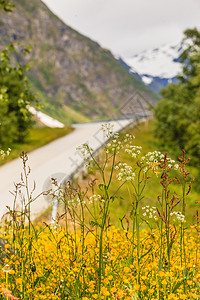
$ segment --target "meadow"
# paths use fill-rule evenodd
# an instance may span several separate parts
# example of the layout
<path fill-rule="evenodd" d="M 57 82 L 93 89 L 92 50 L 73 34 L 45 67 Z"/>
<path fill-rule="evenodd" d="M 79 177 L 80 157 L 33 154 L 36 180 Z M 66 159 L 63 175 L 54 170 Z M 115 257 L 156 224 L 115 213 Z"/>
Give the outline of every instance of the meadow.
<path fill-rule="evenodd" d="M 52 223 L 42 220 L 39 224 L 30 220 L 30 205 L 32 200 L 27 185 L 27 193 L 23 199 L 21 207 L 13 206 L 1 222 L 0 232 L 1 254 L 0 260 L 1 266 L 0 275 L 1 299 L 81 299 L 85 300 L 94 299 L 122 299 L 126 300 L 147 299 L 151 300 L 178 299 L 199 299 L 200 281 L 199 258 L 200 226 L 198 193 L 192 190 L 194 179 L 187 155 L 183 149 L 178 158 L 170 157 L 168 153 L 161 153 L 149 137 L 150 128 L 141 127 L 142 130 L 135 131 L 135 139 L 130 131 L 123 134 L 112 134 L 112 129 L 108 124 L 101 129 L 109 136 L 110 140 L 98 157 L 93 156 L 92 149 L 85 143 L 80 150 L 84 157 L 91 178 L 87 183 L 80 184 L 69 182 L 62 188 L 54 179 L 54 190 L 50 192 L 50 196 L 58 195 L 59 190 L 60 211 L 56 220 Z M 24 182 L 28 182 L 28 156 L 24 153 L 21 157 L 25 166 Z M 16 192 L 20 194 L 20 184 Z"/>

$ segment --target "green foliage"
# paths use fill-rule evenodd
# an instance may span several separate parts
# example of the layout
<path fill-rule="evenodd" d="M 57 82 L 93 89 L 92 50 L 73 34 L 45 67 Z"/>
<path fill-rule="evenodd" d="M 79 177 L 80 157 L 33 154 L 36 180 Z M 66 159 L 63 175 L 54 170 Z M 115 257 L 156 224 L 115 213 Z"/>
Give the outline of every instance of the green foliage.
<path fill-rule="evenodd" d="M 10 2 L 6 0 L 0 0 L 0 9 L 2 9 L 8 12 L 11 12 L 12 11 L 14 7 L 13 3 Z"/>
<path fill-rule="evenodd" d="M 12 66 L 10 59 L 10 53 L 16 50 L 12 44 L 5 49 L 0 52 L 0 117 L 1 121 L 0 128 L 0 147 L 5 148 L 10 146 L 16 142 L 23 142 L 27 134 L 28 130 L 32 123 L 31 119 L 31 115 L 28 110 L 28 105 L 32 103 L 35 99 L 33 95 L 30 91 L 26 76 L 24 74 L 22 67 L 19 65 Z"/>
<path fill-rule="evenodd" d="M 50 63 L 46 64 L 44 64 L 38 67 L 40 68 L 38 68 L 39 72 L 43 75 L 42 76 L 45 81 L 46 85 L 48 85 L 53 86 L 51 85 L 55 84 L 55 76 L 53 72 L 53 68 L 54 68 L 52 64 Z"/>
<path fill-rule="evenodd" d="M 180 74 L 178 84 L 172 84 L 162 90 L 162 100 L 157 105 L 155 109 L 156 123 L 156 134 L 159 139 L 161 144 L 167 146 L 171 150 L 176 152 L 183 148 L 185 149 L 192 159 L 191 161 L 193 165 L 199 163 L 200 155 L 200 32 L 195 28 L 193 29 L 189 29 L 184 32 L 185 36 L 183 40 L 184 50 L 180 57 L 183 66 L 181 76 Z"/>
<path fill-rule="evenodd" d="M 15 52 L 15 48 L 13 44 L 11 44 L 0 52 L 0 121 L 0 147 L 5 148 L 9 147 L 14 143 L 19 142 L 23 142 L 27 134 L 28 130 L 32 123 L 31 119 L 31 115 L 28 109 L 28 105 L 34 101 L 35 99 L 29 88 L 26 76 L 25 76 L 21 65 L 17 64 L 13 66 L 11 63 L 10 54 Z M 0 0 L 0 8 L 7 12 L 11 12 L 14 7 L 12 3 L 6 0 Z M 24 54 L 30 53 L 30 48 L 23 49 Z"/>

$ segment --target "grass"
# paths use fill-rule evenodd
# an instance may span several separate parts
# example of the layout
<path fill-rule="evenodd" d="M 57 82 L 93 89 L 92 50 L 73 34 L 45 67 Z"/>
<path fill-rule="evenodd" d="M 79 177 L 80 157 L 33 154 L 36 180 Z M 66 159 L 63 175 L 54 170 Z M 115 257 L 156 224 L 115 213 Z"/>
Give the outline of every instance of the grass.
<path fill-rule="evenodd" d="M 152 152 L 156 150 L 160 151 L 158 141 L 155 137 L 153 132 L 154 126 L 154 122 L 145 123 L 138 126 L 138 127 L 128 131 L 135 136 L 134 144 L 138 146 L 142 146 L 144 153 Z M 154 177 L 152 173 L 152 178 L 147 184 L 145 191 L 145 197 L 142 201 L 152 206 L 156 205 L 157 200 L 157 196 L 161 194 L 161 188 L 160 184 L 155 175 Z M 119 199 L 117 204 L 111 208 L 112 215 L 117 215 L 119 219 L 128 209 L 126 201 L 127 198 L 130 197 L 128 187 L 124 187 L 121 191 L 121 195 L 124 199 Z M 188 215 L 190 216 L 190 219 L 192 219 L 195 213 L 196 207 L 195 201 L 198 201 L 200 198 L 200 194 L 193 189 L 192 189 L 190 194 L 188 195 L 187 204 Z M 129 155 L 124 153 L 123 158 L 124 161 L 127 161 L 128 165 L 132 163 Z M 172 187 L 177 194 L 180 192 L 180 188 L 178 184 L 173 184 Z M 191 167 L 189 170 L 192 174 L 198 171 Z M 176 157 L 171 157 L 174 159 Z M 181 152 L 180 155 L 181 157 Z"/>
<path fill-rule="evenodd" d="M 81 123 L 87 122 L 91 121 L 91 119 L 85 116 L 79 112 L 70 107 L 66 105 L 64 105 L 64 109 L 70 117 L 76 121 L 76 122 Z"/>
<path fill-rule="evenodd" d="M 154 128 L 154 122 L 152 121 L 138 125 L 127 132 L 135 136 L 134 145 L 138 146 L 142 146 L 143 152 L 144 153 L 152 152 L 159 149 L 159 145 L 158 141 L 155 137 L 153 132 Z M 130 197 L 133 198 L 133 195 L 129 193 L 130 187 L 128 184 L 123 186 L 120 190 L 120 194 L 117 194 L 118 198 L 116 198 L 114 202 L 110 207 L 110 213 L 111 221 L 114 225 L 119 226 L 120 224 L 120 220 L 126 213 L 130 214 L 131 205 Z M 149 175 L 153 178 L 147 183 L 145 190 L 145 196 L 143 200 L 146 204 L 155 205 L 157 201 L 157 197 L 161 192 L 161 187 L 159 182 L 155 175 L 151 174 Z M 194 188 L 195 184 L 193 184 L 193 187 L 187 199 L 187 208 L 190 221 L 195 213 L 196 207 L 195 202 L 200 199 L 200 194 Z M 98 185 L 100 182 L 100 174 L 97 172 L 91 172 L 92 174 L 88 175 L 85 180 L 79 179 L 77 183 L 86 188 L 89 181 L 96 179 L 96 192 L 99 193 Z M 117 157 L 118 160 L 126 161 L 128 165 L 131 165 L 133 160 L 127 153 L 123 153 L 120 157 Z M 188 167 L 190 173 L 194 175 L 194 176 L 198 174 L 197 168 L 192 167 Z M 178 184 L 173 184 L 172 187 L 177 194 L 180 193 L 180 188 Z M 111 186 L 111 191 L 114 193 L 117 184 L 116 180 L 113 180 L 113 184 Z M 111 165 L 105 172 L 107 178 L 110 171 Z M 122 133 L 121 136 L 122 138 L 125 133 Z M 174 159 L 176 157 L 171 157 Z"/>
<path fill-rule="evenodd" d="M 29 134 L 25 140 L 24 143 L 20 144 L 16 144 L 12 147 L 10 155 L 3 160 L 0 161 L 0 165 L 2 165 L 14 159 L 19 157 L 22 151 L 26 152 L 30 152 L 51 142 L 59 138 L 68 134 L 73 131 L 73 127 L 67 126 L 63 128 L 51 128 L 44 126 L 46 127 L 35 127 L 30 129 Z"/>
<path fill-rule="evenodd" d="M 29 195 L 27 155 L 22 155 L 26 187 L 25 195 L 21 195 L 19 185 L 19 191 L 23 204 L 20 208 L 14 201 L 13 207 L 3 219 L 0 225 L 0 262 L 3 266 L 0 270 L 0 299 L 16 299 L 89 300 L 95 299 L 100 300 L 162 300 L 199 299 L 200 259 L 199 243 L 200 239 L 200 222 L 198 210 L 196 212 L 196 218 L 191 219 L 191 213 L 184 201 L 189 201 L 189 196 L 187 192 L 191 178 L 187 170 L 187 160 L 183 151 L 181 158 L 175 162 L 159 152 L 145 154 L 144 152 L 155 151 L 156 141 L 152 136 L 152 129 L 153 123 L 141 125 L 134 134 L 138 139 L 139 147 L 134 146 L 135 141 L 130 134 L 123 135 L 122 139 L 115 135 L 106 146 L 104 154 L 104 161 L 102 152 L 98 158 L 92 156 L 89 146 L 85 145 L 82 150 L 89 153 L 94 166 L 100 171 L 102 181 L 98 176 L 99 185 L 98 196 L 95 191 L 95 186 L 91 183 L 86 189 L 80 186 L 69 183 L 61 189 L 56 184 L 52 192 L 52 196 L 59 194 L 59 199 L 63 204 L 62 211 L 53 224 L 44 223 L 35 225 L 31 220 L 30 203 L 35 200 Z M 113 192 L 122 183 L 118 195 L 125 193 L 121 206 L 121 217 L 125 214 L 122 224 L 116 227 L 112 225 L 117 218 L 118 200 L 113 196 Z M 180 180 L 179 191 L 172 179 Z M 129 182 L 129 192 L 123 187 Z M 160 202 L 156 197 L 161 194 Z M 119 160 L 125 164 L 119 165 Z M 109 168 L 104 168 L 106 162 Z M 142 143 L 143 149 L 139 148 Z"/>

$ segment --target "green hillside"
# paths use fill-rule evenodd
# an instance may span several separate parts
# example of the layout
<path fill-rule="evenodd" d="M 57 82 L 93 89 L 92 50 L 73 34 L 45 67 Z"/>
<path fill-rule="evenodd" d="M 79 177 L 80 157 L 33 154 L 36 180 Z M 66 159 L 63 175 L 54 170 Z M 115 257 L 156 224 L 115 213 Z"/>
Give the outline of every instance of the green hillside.
<path fill-rule="evenodd" d="M 151 91 L 136 78 L 130 76 L 113 56 L 110 51 L 103 49 L 95 42 L 77 32 L 65 24 L 57 17 L 39 0 L 13 0 L 15 7 L 12 13 L 0 12 L 0 49 L 4 48 L 8 43 L 12 43 L 17 47 L 16 61 L 23 63 L 30 63 L 30 69 L 28 76 L 32 84 L 32 88 L 36 93 L 43 106 L 43 111 L 65 123 L 77 122 L 81 120 L 92 120 L 115 117 L 121 115 L 121 108 L 130 97 L 137 97 L 137 101 L 141 101 L 143 108 L 149 101 L 152 105 L 156 100 L 155 94 Z M 22 49 L 24 45 L 32 45 L 32 52 L 25 57 Z"/>

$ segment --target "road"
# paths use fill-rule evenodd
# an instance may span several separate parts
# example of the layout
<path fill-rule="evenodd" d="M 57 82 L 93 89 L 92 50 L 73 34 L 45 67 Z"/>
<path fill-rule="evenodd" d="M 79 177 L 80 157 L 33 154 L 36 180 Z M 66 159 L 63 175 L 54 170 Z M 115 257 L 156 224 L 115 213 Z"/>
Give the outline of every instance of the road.
<path fill-rule="evenodd" d="M 36 186 L 33 194 L 33 198 L 43 191 L 49 188 L 50 182 L 52 177 L 56 178 L 60 181 L 71 174 L 83 161 L 79 151 L 75 149 L 82 144 L 87 142 L 94 150 L 99 148 L 101 144 L 105 141 L 105 139 L 101 130 L 101 123 L 94 123 L 78 124 L 74 125 L 75 130 L 69 134 L 57 140 L 30 153 L 29 154 L 27 163 L 31 170 L 28 181 L 29 183 L 29 190 L 32 190 L 35 180 Z M 16 159 L 0 167 L 0 219 L 7 210 L 5 206 L 13 207 L 14 196 L 9 192 L 15 190 L 15 185 L 13 184 L 20 182 L 23 168 L 22 159 Z M 32 217 L 36 216 L 49 206 L 48 198 L 42 195 L 31 204 Z M 132 120 L 126 120 L 114 121 L 110 122 L 114 127 L 114 131 L 117 132 L 132 122 Z M 26 193 L 25 192 L 22 188 L 22 193 Z M 17 201 L 22 201 L 18 199 Z"/>

